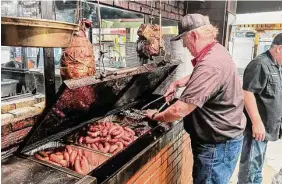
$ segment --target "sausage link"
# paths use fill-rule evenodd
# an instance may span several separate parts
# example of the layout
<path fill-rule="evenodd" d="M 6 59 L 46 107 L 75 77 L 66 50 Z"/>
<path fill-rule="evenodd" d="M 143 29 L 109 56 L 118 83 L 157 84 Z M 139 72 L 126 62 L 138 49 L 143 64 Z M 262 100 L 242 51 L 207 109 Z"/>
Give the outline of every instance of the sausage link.
<path fill-rule="evenodd" d="M 89 165 L 95 165 L 96 163 L 95 158 L 96 160 L 95 156 L 92 155 L 92 152 L 85 150 L 84 151 L 84 155 L 87 160 Z"/>
<path fill-rule="evenodd" d="M 122 136 L 121 139 L 125 140 L 127 142 L 131 142 L 131 139 L 130 138 L 126 136 Z"/>
<path fill-rule="evenodd" d="M 65 159 L 64 161 L 62 157 L 62 160 L 59 156 L 61 155 L 51 154 L 49 158 L 51 162 L 52 161 L 55 162 L 60 165 L 64 167 L 67 167 L 68 165 L 68 163 Z"/>
<path fill-rule="evenodd" d="M 63 153 L 58 151 L 53 154 L 59 155 L 63 155 Z"/>
<path fill-rule="evenodd" d="M 85 141 L 85 139 L 82 135 L 79 139 L 78 143 L 81 144 Z"/>
<path fill-rule="evenodd" d="M 123 139 L 119 139 L 120 142 L 126 147 L 131 143 L 129 142 L 128 142 Z"/>
<path fill-rule="evenodd" d="M 87 174 L 90 170 L 89 164 L 88 161 L 85 156 L 82 156 L 81 160 L 80 161 L 81 167 L 85 174 Z"/>
<path fill-rule="evenodd" d="M 107 142 L 114 144 L 120 140 L 118 139 L 111 139 Z"/>
<path fill-rule="evenodd" d="M 81 160 L 80 156 L 77 156 L 75 159 L 74 166 L 74 170 L 78 173 L 84 175 L 85 174 L 82 168 L 81 169 L 80 158 Z"/>
<path fill-rule="evenodd" d="M 91 127 L 90 126 L 89 131 L 94 132 L 100 131 L 100 128 L 96 127 Z"/>
<path fill-rule="evenodd" d="M 100 135 L 101 132 L 100 131 L 94 132 L 88 131 L 87 134 L 92 137 L 94 138 Z"/>
<path fill-rule="evenodd" d="M 103 137 L 106 137 L 108 134 L 108 130 L 107 129 L 103 129 L 102 134 Z"/>
<path fill-rule="evenodd" d="M 93 143 L 92 145 L 91 143 L 91 148 L 96 149 L 94 150 L 98 150 L 98 147 Z"/>
<path fill-rule="evenodd" d="M 112 153 L 120 147 L 116 144 L 112 145 L 111 146 L 109 152 L 110 153 Z"/>
<path fill-rule="evenodd" d="M 108 153 L 110 149 L 110 144 L 107 142 L 105 142 L 105 144 L 104 153 Z"/>
<path fill-rule="evenodd" d="M 70 156 L 68 152 L 64 152 L 63 155 L 64 153 L 64 160 L 66 160 L 69 164 L 70 158 Z"/>
<path fill-rule="evenodd" d="M 115 126 L 112 126 L 109 131 L 108 134 L 112 135 L 112 134 L 114 130 L 118 130 L 119 128 Z"/>
<path fill-rule="evenodd" d="M 49 161 L 49 157 L 44 157 L 37 153 L 35 153 L 34 156 L 36 159 L 44 161 Z"/>
<path fill-rule="evenodd" d="M 92 138 L 88 136 L 85 137 L 85 142 L 91 144 L 99 141 L 100 139 L 100 137 Z"/>
<path fill-rule="evenodd" d="M 98 150 L 102 151 L 102 153 L 104 149 L 103 144 L 99 143 L 98 146 Z"/>
<path fill-rule="evenodd" d="M 113 152 L 113 154 L 115 154 L 121 151 L 121 149 L 122 151 L 124 147 L 122 142 L 117 142 L 116 144 L 118 145 L 118 149 Z"/>
<path fill-rule="evenodd" d="M 124 131 L 121 127 L 119 134 L 118 134 L 114 137 L 117 138 L 117 139 L 123 136 L 124 135 Z"/>
<path fill-rule="evenodd" d="M 111 135 L 107 135 L 106 140 L 105 138 L 105 142 L 109 142 L 107 141 L 111 140 Z"/>
<path fill-rule="evenodd" d="M 83 156 L 83 150 L 82 149 L 78 149 L 78 154 L 79 156 Z"/>
<path fill-rule="evenodd" d="M 56 158 L 63 159 L 64 159 L 63 153 L 61 152 L 55 152 L 54 154 L 58 157 Z"/>
<path fill-rule="evenodd" d="M 135 134 L 135 132 L 131 129 L 127 127 L 124 127 L 124 131 L 125 130 L 130 133 L 130 134 L 134 136 Z"/>
<path fill-rule="evenodd" d="M 68 145 L 67 144 L 66 149 L 69 154 L 71 154 L 71 153 L 73 150 L 71 146 Z"/>
<path fill-rule="evenodd" d="M 77 156 L 77 151 L 75 150 L 71 152 L 73 153 L 70 154 L 70 164 L 73 165 Z"/>

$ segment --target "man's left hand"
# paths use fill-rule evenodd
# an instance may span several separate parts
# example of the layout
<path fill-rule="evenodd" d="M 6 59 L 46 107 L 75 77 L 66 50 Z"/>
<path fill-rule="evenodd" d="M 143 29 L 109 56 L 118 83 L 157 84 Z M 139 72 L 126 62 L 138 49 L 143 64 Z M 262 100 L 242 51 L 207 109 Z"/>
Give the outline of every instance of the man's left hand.
<path fill-rule="evenodd" d="M 154 119 L 152 118 L 153 114 L 157 113 L 157 110 L 155 109 L 148 109 L 145 113 L 146 116 L 151 119 Z"/>

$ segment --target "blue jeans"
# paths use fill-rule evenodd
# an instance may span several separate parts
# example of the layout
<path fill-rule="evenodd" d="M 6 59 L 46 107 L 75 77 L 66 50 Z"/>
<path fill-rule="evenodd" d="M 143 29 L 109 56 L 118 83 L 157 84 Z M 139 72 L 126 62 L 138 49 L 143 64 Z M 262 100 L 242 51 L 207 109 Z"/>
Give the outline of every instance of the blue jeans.
<path fill-rule="evenodd" d="M 225 142 L 226 143 L 212 144 L 202 144 L 192 139 L 191 146 L 192 144 L 192 149 L 194 161 L 193 170 L 193 184 L 228 184 L 231 177 L 234 171 L 240 153 L 242 148 L 243 136 L 239 137 Z"/>
<path fill-rule="evenodd" d="M 260 142 L 253 139 L 251 132 L 248 130 L 246 130 L 246 134 L 244 138 L 243 145 L 240 162 L 238 181 L 238 184 L 261 184 L 262 182 L 262 170 L 268 141 L 264 141 Z"/>

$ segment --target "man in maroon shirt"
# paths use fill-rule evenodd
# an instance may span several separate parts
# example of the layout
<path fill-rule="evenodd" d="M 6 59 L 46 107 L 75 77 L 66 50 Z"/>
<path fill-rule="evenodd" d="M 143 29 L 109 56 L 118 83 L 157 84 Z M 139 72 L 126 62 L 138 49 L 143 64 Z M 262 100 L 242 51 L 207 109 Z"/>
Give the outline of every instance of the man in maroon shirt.
<path fill-rule="evenodd" d="M 195 58 L 191 61 L 194 67 L 192 74 L 171 84 L 165 95 L 168 101 L 173 97 L 178 87 L 186 87 L 180 99 L 164 111 L 159 113 L 155 110 L 147 110 L 147 116 L 155 120 L 165 122 L 172 122 L 182 118 L 184 119 L 184 128 L 190 135 L 194 160 L 193 173 L 193 179 L 195 184 L 206 183 L 226 184 L 228 183 L 236 165 L 242 147 L 243 133 L 246 123 L 246 119 L 243 112 L 244 105 L 243 98 L 243 92 L 239 76 L 231 57 L 226 49 L 215 40 L 218 30 L 210 24 L 208 17 L 198 14 L 187 14 L 182 21 L 182 28 L 184 32 L 173 39 L 173 41 L 183 38 L 184 45 Z"/>

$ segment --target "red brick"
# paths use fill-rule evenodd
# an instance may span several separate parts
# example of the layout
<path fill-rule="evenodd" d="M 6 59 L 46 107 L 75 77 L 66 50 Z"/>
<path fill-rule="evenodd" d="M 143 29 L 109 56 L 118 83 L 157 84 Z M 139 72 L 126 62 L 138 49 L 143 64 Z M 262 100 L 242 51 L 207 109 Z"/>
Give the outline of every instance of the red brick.
<path fill-rule="evenodd" d="M 138 3 L 147 5 L 147 1 L 145 0 L 139 0 L 135 1 L 138 2 Z"/>
<path fill-rule="evenodd" d="M 177 183 L 177 181 L 180 177 L 181 175 L 181 171 L 177 171 L 175 175 L 173 176 L 172 183 L 174 183 L 172 184 Z"/>
<path fill-rule="evenodd" d="M 129 9 L 131 10 L 140 12 L 141 10 L 141 5 L 137 3 L 133 2 L 129 2 Z"/>
<path fill-rule="evenodd" d="M 176 184 L 181 184 L 181 179 L 180 176 L 177 180 Z"/>
<path fill-rule="evenodd" d="M 156 160 L 157 159 L 163 155 L 163 153 L 164 153 L 168 150 L 169 146 L 167 145 L 162 149 L 161 150 L 156 156 Z"/>
<path fill-rule="evenodd" d="M 167 161 L 169 154 L 168 156 L 168 151 L 164 153 L 161 157 L 162 163 L 166 161 Z"/>
<path fill-rule="evenodd" d="M 137 179 L 134 183 L 135 184 L 143 184 L 149 181 L 147 180 L 150 180 L 150 172 L 147 170 L 138 178 Z"/>
<path fill-rule="evenodd" d="M 168 16 L 168 12 L 162 12 L 162 17 L 169 18 Z"/>
<path fill-rule="evenodd" d="M 164 171 L 161 175 L 161 182 L 162 182 L 166 179 L 168 175 L 171 171 L 172 169 L 172 165 L 170 165 L 170 167 L 169 165 L 165 171 L 164 169 Z"/>
<path fill-rule="evenodd" d="M 170 12 L 171 12 L 172 8 L 173 7 L 169 5 L 165 5 L 165 11 Z"/>
<path fill-rule="evenodd" d="M 167 177 L 167 179 L 166 179 L 168 183 L 171 183 L 171 181 L 173 177 L 177 172 L 177 168 L 173 168 L 173 169 L 169 174 Z"/>
<path fill-rule="evenodd" d="M 1 126 L 1 136 L 3 136 L 7 135 L 12 132 L 12 128 L 11 124 L 8 124 Z"/>
<path fill-rule="evenodd" d="M 175 151 L 172 155 L 168 157 L 168 165 L 169 165 L 176 159 L 177 155 L 177 151 Z"/>
<path fill-rule="evenodd" d="M 140 171 L 143 172 L 141 171 L 147 170 L 147 167 L 148 169 L 150 165 L 151 166 L 156 160 L 156 158 L 154 157 L 152 158 L 142 167 Z"/>
<path fill-rule="evenodd" d="M 177 150 L 178 148 L 178 141 L 174 143 L 173 147 L 173 151 Z"/>
<path fill-rule="evenodd" d="M 173 146 L 172 146 L 167 150 L 168 156 L 170 156 L 173 152 Z"/>
<path fill-rule="evenodd" d="M 161 182 L 161 176 L 159 177 L 154 180 L 152 179 L 154 178 L 151 178 L 151 182 L 154 184 L 160 184 Z"/>
<path fill-rule="evenodd" d="M 161 167 L 160 165 L 161 169 L 161 173 L 162 173 L 167 169 L 168 165 L 167 159 L 164 163 L 162 163 Z"/>
<path fill-rule="evenodd" d="M 142 11 L 140 12 L 147 14 L 151 14 L 151 12 L 150 7 L 146 5 L 142 5 L 140 10 Z"/>
<path fill-rule="evenodd" d="M 151 184 L 152 182 L 151 183 L 151 178 L 148 178 L 147 182 L 146 180 L 144 184 Z"/>
<path fill-rule="evenodd" d="M 153 184 L 155 181 L 156 180 L 159 178 L 160 178 L 161 174 L 162 174 L 160 166 L 152 175 L 151 173 L 151 180 Z"/>
<path fill-rule="evenodd" d="M 183 161 L 182 158 L 181 159 L 177 166 L 178 170 L 181 170 L 182 168 Z"/>
<path fill-rule="evenodd" d="M 113 0 L 100 0 L 100 3 L 103 4 L 113 5 Z"/>
<path fill-rule="evenodd" d="M 16 131 L 22 129 L 33 125 L 34 124 L 34 120 L 33 118 L 29 118 L 27 119 L 13 123 L 12 126 L 12 131 Z"/>
<path fill-rule="evenodd" d="M 141 174 L 142 175 L 149 167 L 150 166 L 155 162 L 155 157 L 154 157 L 148 161 L 142 168 L 133 175 L 127 183 L 127 184 L 132 183 L 134 183 L 138 178 L 138 176 L 139 178 Z"/>
<path fill-rule="evenodd" d="M 20 142 L 28 133 L 31 129 L 31 127 L 29 127 L 15 132 L 13 132 L 5 136 L 2 136 L 1 139 L 1 149 L 5 148 L 12 145 Z"/>
<path fill-rule="evenodd" d="M 174 167 L 178 164 L 182 157 L 182 155 L 178 155 L 174 161 L 173 159 L 173 167 Z"/>
<path fill-rule="evenodd" d="M 164 10 L 165 4 L 164 6 L 164 2 L 163 4 L 162 2 L 160 7 L 160 2 L 156 2 L 156 8 L 159 9 Z"/>
<path fill-rule="evenodd" d="M 126 1 L 114 0 L 114 5 L 118 7 L 125 8 L 123 9 L 128 9 L 129 5 L 128 1 Z"/>
<path fill-rule="evenodd" d="M 150 173 L 154 173 L 159 167 L 160 169 L 161 163 L 161 158 L 157 159 L 159 160 L 155 160 L 157 161 L 153 163 L 148 169 Z"/>

